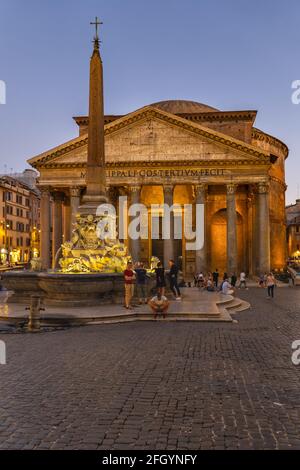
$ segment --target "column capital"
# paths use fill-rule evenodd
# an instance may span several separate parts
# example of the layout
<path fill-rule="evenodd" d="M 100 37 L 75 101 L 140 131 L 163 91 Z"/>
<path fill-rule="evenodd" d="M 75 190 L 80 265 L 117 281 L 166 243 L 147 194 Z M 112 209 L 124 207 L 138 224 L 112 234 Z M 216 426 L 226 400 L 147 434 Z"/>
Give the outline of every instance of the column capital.
<path fill-rule="evenodd" d="M 118 186 L 118 191 L 121 197 L 122 196 L 127 196 L 129 191 L 128 192 L 128 187 L 124 186 Z"/>
<path fill-rule="evenodd" d="M 227 196 L 228 195 L 232 195 L 236 193 L 237 187 L 239 185 L 232 183 L 230 183 L 226 185 Z"/>
<path fill-rule="evenodd" d="M 174 185 L 168 184 L 164 185 L 163 186 L 163 193 L 165 194 L 169 193 L 167 194 L 173 194 L 174 189 Z"/>
<path fill-rule="evenodd" d="M 65 199 L 65 194 L 63 192 L 55 191 L 52 194 L 52 195 L 54 202 L 63 202 Z"/>
<path fill-rule="evenodd" d="M 50 187 L 46 186 L 39 186 L 38 188 L 41 193 L 41 196 L 50 196 Z"/>
<path fill-rule="evenodd" d="M 135 185 L 131 186 L 127 186 L 127 189 L 129 193 L 136 193 L 141 191 L 141 186 L 139 185 Z"/>
<path fill-rule="evenodd" d="M 193 185 L 192 190 L 193 188 L 193 197 L 194 199 L 198 197 L 199 196 L 205 196 L 208 186 L 209 185 L 202 183 L 198 184 Z"/>
<path fill-rule="evenodd" d="M 73 186 L 69 188 L 69 192 L 71 197 L 80 197 L 81 192 L 81 188 L 77 186 Z"/>
<path fill-rule="evenodd" d="M 265 182 L 262 182 L 258 183 L 257 188 L 258 195 L 259 194 L 267 194 L 269 191 L 269 184 L 266 180 Z"/>

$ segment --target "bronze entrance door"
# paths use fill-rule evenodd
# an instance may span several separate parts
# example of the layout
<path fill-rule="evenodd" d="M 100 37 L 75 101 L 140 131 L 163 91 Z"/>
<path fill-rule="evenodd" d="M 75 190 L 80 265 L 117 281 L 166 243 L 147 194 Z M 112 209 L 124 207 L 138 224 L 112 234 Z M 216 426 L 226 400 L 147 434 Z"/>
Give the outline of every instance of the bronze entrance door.
<path fill-rule="evenodd" d="M 162 216 L 160 215 L 156 217 L 160 220 L 158 221 L 159 227 L 159 239 L 152 239 L 152 246 L 151 255 L 157 257 L 163 264 L 164 260 L 164 241 L 162 238 Z M 179 269 L 182 270 L 183 266 L 183 256 L 182 250 L 183 246 L 182 239 L 182 234 L 174 232 L 174 237 L 173 243 L 174 251 L 174 260 Z M 165 270 L 169 268 L 169 266 L 164 266 Z"/>

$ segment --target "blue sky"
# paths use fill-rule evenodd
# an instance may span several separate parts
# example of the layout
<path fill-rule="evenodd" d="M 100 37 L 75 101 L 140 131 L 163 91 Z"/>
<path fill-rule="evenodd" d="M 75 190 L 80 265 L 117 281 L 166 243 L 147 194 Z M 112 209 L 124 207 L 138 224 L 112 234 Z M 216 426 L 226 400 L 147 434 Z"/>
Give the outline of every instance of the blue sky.
<path fill-rule="evenodd" d="M 285 141 L 290 149 L 286 172 L 288 186 L 287 203 L 293 202 L 300 192 L 297 188 L 300 183 L 300 105 L 293 105 L 291 99 L 291 82 L 300 78 L 299 48 L 300 40 L 300 0 L 167 0 L 0 0 L 0 80 L 5 80 L 7 87 L 7 105 L 0 105 L 0 172 L 4 172 L 4 165 L 16 171 L 24 168 L 26 159 L 77 135 L 77 128 L 71 116 L 88 113 L 88 75 L 93 31 L 89 23 L 97 14 L 104 22 L 101 34 L 105 85 L 105 109 L 107 113 L 125 113 L 155 101 L 167 99 L 190 99 L 208 104 L 222 110 L 257 109 L 259 114 L 255 125 Z"/>

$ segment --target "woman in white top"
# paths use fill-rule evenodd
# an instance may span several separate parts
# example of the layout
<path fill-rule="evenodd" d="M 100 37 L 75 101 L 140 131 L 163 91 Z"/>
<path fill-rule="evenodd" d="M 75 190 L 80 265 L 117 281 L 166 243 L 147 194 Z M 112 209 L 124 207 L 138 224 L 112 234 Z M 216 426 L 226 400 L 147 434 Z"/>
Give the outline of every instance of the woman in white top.
<path fill-rule="evenodd" d="M 240 275 L 240 282 L 239 287 L 240 289 L 243 285 L 245 289 L 246 288 L 247 288 L 246 280 L 246 276 L 245 272 L 241 272 Z"/>
<path fill-rule="evenodd" d="M 270 273 L 267 275 L 266 282 L 268 293 L 268 298 L 274 298 L 274 288 L 276 284 L 276 280 L 273 274 L 271 273 Z"/>

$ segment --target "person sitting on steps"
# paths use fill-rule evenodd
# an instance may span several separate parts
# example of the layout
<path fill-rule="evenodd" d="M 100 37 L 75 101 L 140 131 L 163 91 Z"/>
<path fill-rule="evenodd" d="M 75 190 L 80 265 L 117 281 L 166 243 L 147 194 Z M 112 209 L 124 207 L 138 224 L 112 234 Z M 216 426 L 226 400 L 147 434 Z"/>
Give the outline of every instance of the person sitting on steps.
<path fill-rule="evenodd" d="M 156 319 L 159 314 L 162 314 L 164 319 L 166 316 L 166 314 L 169 306 L 169 302 L 165 296 L 163 295 L 158 291 L 157 295 L 152 298 L 149 302 L 149 305 L 152 310 L 154 314 L 154 319 Z"/>
<path fill-rule="evenodd" d="M 222 291 L 221 289 L 222 294 L 227 295 L 232 295 L 234 294 L 234 290 L 229 282 L 228 278 L 227 278 L 223 281 L 222 286 Z"/>

